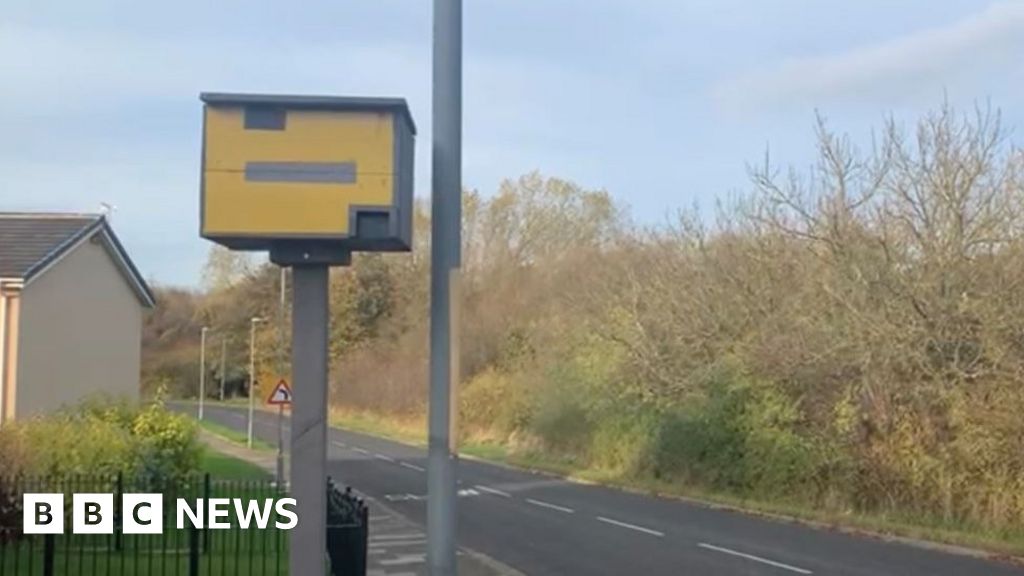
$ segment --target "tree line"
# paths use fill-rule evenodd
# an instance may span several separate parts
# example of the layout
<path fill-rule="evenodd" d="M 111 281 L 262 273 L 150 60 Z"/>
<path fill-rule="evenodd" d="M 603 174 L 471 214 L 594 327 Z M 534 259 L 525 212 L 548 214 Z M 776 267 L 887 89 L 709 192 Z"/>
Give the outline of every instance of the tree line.
<path fill-rule="evenodd" d="M 514 452 L 537 453 L 626 479 L 646 479 L 834 510 L 892 514 L 1001 531 L 1018 531 L 1024 515 L 1024 237 L 1022 231 L 1024 156 L 1012 145 L 996 111 L 982 108 L 965 114 L 945 105 L 909 127 L 887 120 L 866 150 L 817 121 L 817 161 L 808 171 L 776 166 L 770 158 L 749 167 L 752 191 L 703 213 L 684 210 L 659 227 L 638 225 L 609 193 L 534 173 L 503 182 L 493 195 L 465 192 L 461 334 L 460 435 L 502 443 Z M 424 414 L 427 395 L 429 212 L 421 203 L 416 212 L 416 246 L 412 254 L 357 255 L 352 266 L 331 274 L 332 403 L 402 418 Z M 160 308 L 148 319 L 145 334 L 146 379 L 194 394 L 199 325 L 229 338 L 229 382 L 245 382 L 250 317 L 278 318 L 278 270 L 214 248 L 200 290 L 159 289 Z M 288 318 L 261 326 L 258 336 L 261 382 L 287 372 Z"/>

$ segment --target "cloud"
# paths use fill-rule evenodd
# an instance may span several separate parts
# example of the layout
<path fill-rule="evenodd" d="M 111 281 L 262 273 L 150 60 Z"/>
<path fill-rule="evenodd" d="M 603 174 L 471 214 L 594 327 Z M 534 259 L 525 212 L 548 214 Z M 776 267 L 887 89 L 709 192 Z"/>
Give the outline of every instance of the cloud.
<path fill-rule="evenodd" d="M 861 46 L 842 53 L 788 59 L 763 69 L 750 72 L 716 86 L 712 94 L 717 103 L 726 110 L 742 112 L 790 105 L 813 106 L 839 101 L 878 102 L 889 106 L 923 97 L 931 100 L 956 83 L 979 78 L 984 71 L 999 70 L 1011 77 L 1024 59 L 1024 1 L 1006 1 L 995 3 L 948 26 L 927 29 L 879 43 Z"/>
<path fill-rule="evenodd" d="M 430 98 L 430 45 L 426 36 L 410 43 L 408 35 L 393 35 L 370 41 L 358 36 L 341 35 L 313 42 L 287 42 L 275 37 L 201 33 L 191 29 L 149 34 L 130 29 L 32 22 L 22 24 L 0 23 L 0 75 L 8 81 L 0 95 L 0 108 L 17 112 L 0 121 L 8 138 L 0 138 L 0 168 L 7 184 L 0 191 L 0 209 L 95 210 L 101 201 L 118 205 L 116 229 L 144 272 L 163 281 L 192 282 L 207 247 L 196 235 L 200 90 L 383 95 L 407 96 L 418 124 L 417 193 L 429 194 Z M 556 61 L 491 50 L 466 53 L 465 183 L 489 188 L 501 177 L 537 167 L 537 157 L 556 165 L 578 133 L 571 125 L 587 124 L 600 99 L 580 103 L 586 90 L 612 95 L 621 93 L 614 78 L 596 77 Z"/>

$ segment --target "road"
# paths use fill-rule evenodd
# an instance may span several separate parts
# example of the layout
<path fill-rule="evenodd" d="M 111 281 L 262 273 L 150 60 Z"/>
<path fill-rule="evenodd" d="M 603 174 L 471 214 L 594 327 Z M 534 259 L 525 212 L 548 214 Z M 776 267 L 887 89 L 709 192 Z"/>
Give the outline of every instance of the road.
<path fill-rule="evenodd" d="M 528 574 L 539 576 L 584 575 L 588 576 L 665 575 L 779 576 L 786 575 L 886 576 L 987 576 L 1024 575 L 1024 567 L 897 543 L 839 533 L 707 507 L 683 501 L 631 493 L 611 488 L 573 483 L 557 477 L 463 459 L 459 466 L 458 544 L 487 555 Z M 358 433 L 331 428 L 329 435 L 329 475 L 385 502 L 418 524 L 425 525 L 426 457 L 424 449 Z M 225 426 L 245 430 L 245 409 L 207 406 L 206 417 Z M 254 427 L 257 436 L 276 443 L 276 415 L 258 411 Z"/>

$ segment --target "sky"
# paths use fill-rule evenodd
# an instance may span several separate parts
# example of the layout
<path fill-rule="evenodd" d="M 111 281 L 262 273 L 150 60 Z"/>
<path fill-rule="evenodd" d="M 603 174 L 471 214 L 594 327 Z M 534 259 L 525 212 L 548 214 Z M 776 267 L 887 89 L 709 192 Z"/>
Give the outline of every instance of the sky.
<path fill-rule="evenodd" d="M 862 140 L 889 115 L 908 123 L 947 100 L 960 108 L 988 102 L 1000 109 L 1016 143 L 1024 123 L 1024 0 L 465 0 L 464 185 L 489 195 L 503 179 L 535 170 L 609 192 L 628 207 L 636 222 L 658 224 L 679 208 L 713 205 L 716 199 L 748 190 L 747 164 L 760 161 L 769 146 L 777 162 L 802 166 L 814 161 L 814 112 L 820 111 L 834 128 Z M 144 275 L 157 284 L 195 285 L 210 245 L 198 237 L 201 91 L 406 97 L 418 125 L 416 194 L 429 196 L 431 4 L 428 0 L 177 0 L 171 3 L 130 0 L 4 0 L 0 35 L 0 211 L 41 210 L 97 212 L 102 202 L 116 205 L 113 226 Z"/>

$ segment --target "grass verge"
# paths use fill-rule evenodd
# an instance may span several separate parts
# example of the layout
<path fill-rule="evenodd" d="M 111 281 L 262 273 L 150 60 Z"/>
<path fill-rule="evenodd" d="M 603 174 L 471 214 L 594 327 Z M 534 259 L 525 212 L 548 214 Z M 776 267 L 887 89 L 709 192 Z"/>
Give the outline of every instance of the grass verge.
<path fill-rule="evenodd" d="M 215 434 L 235 443 L 245 445 L 247 442 L 247 435 L 243 432 L 206 420 L 202 420 L 197 422 L 201 428 L 211 433 Z M 258 438 L 254 437 L 252 449 L 257 450 L 276 450 L 276 446 L 269 443 Z"/>
<path fill-rule="evenodd" d="M 210 473 L 212 478 L 219 480 L 260 480 L 268 478 L 269 474 L 261 468 L 246 461 L 218 452 L 211 448 L 207 447 L 200 459 L 200 473 Z"/>

